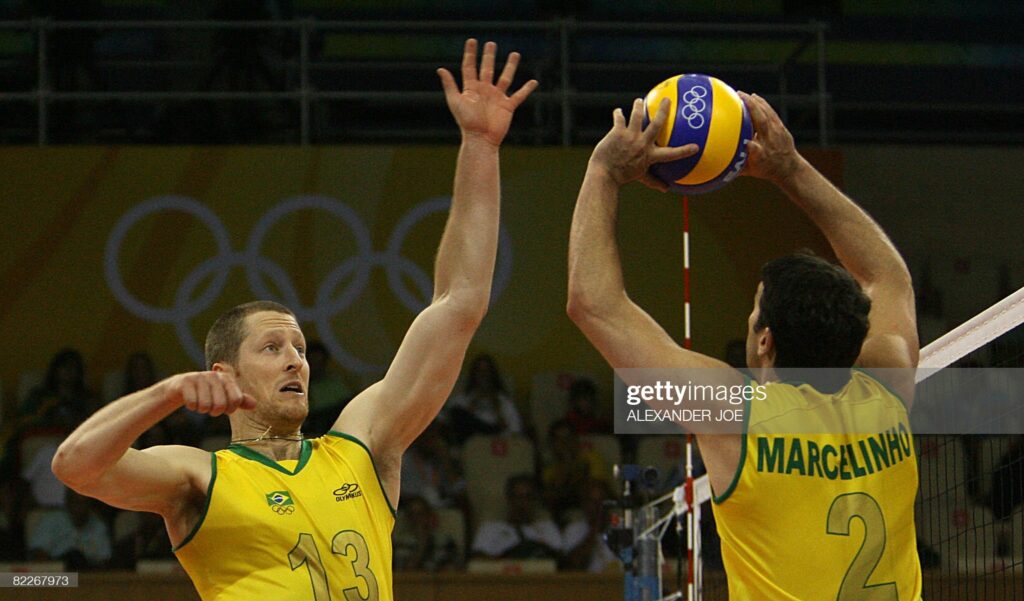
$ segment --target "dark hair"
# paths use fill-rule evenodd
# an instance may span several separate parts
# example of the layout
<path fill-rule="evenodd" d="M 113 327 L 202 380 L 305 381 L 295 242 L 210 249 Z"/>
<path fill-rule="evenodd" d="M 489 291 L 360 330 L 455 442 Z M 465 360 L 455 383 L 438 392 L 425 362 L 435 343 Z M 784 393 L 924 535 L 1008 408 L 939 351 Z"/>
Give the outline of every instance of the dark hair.
<path fill-rule="evenodd" d="M 472 360 L 466 379 L 465 392 L 470 393 L 476 390 L 480 385 L 477 375 L 477 368 L 480 363 L 486 363 L 489 367 L 492 373 L 496 390 L 503 393 L 506 392 L 506 388 L 495 361 L 491 354 L 481 353 Z"/>
<path fill-rule="evenodd" d="M 284 305 L 271 301 L 253 301 L 236 306 L 219 316 L 207 333 L 205 344 L 206 369 L 211 369 L 214 364 L 219 362 L 233 365 L 237 363 L 239 348 L 246 335 L 244 328 L 245 317 L 255 313 L 268 311 L 286 314 L 295 317 L 294 313 Z"/>
<path fill-rule="evenodd" d="M 142 351 L 138 351 L 133 353 L 127 358 L 123 374 L 123 380 L 122 393 L 126 395 L 141 389 L 140 386 L 147 386 L 155 383 L 156 379 L 155 366 L 152 357 L 146 352 Z M 134 380 L 133 365 L 137 362 L 145 362 L 149 373 L 149 381 L 141 383 Z"/>
<path fill-rule="evenodd" d="M 84 370 L 84 361 L 82 355 L 78 350 L 71 348 L 64 348 L 57 352 L 52 358 L 46 372 L 44 384 L 45 388 L 50 391 L 56 391 L 58 372 L 62 366 L 69 363 L 74 364 L 77 371 L 77 376 L 74 386 L 77 391 L 85 391 Z"/>
<path fill-rule="evenodd" d="M 763 289 L 759 304 L 760 314 L 753 330 L 758 331 L 767 326 L 771 330 L 776 350 L 775 366 L 782 368 L 808 368 L 823 367 L 846 368 L 852 366 L 859 354 L 868 331 L 871 302 L 858 283 L 846 270 L 806 251 L 771 260 L 762 267 Z"/>

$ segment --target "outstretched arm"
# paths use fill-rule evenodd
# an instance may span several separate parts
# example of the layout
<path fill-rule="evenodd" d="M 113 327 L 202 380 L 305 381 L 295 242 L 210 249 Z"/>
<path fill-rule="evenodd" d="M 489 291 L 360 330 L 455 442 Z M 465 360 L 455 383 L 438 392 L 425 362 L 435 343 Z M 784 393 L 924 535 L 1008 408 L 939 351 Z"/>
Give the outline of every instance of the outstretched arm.
<path fill-rule="evenodd" d="M 433 302 L 416 317 L 407 333 L 385 377 L 352 400 L 335 423 L 335 429 L 361 437 L 377 461 L 390 462 L 396 460 L 437 414 L 455 384 L 468 345 L 487 309 L 497 249 L 500 192 L 499 181 L 499 148 L 508 130 L 514 111 L 537 86 L 536 80 L 529 81 L 511 96 L 507 95 L 519 61 L 519 54 L 511 53 L 499 79 L 494 83 L 496 44 L 486 43 L 477 73 L 477 42 L 471 39 L 466 42 L 462 64 L 463 89 L 459 90 L 450 72 L 438 69 L 448 106 L 460 128 L 462 141 L 457 162 L 451 209 L 436 257 Z"/>
<path fill-rule="evenodd" d="M 727 367 L 723 362 L 682 348 L 644 311 L 629 298 L 625 290 L 615 232 L 620 186 L 638 179 L 651 187 L 665 189 L 646 174 L 652 163 L 674 160 L 695 154 L 696 145 L 673 148 L 660 148 L 655 145 L 657 134 L 666 121 L 669 103 L 663 102 L 650 126 L 642 131 L 643 102 L 636 99 L 628 124 L 620 108 L 613 113 L 613 128 L 594 150 L 578 197 L 570 233 L 569 252 L 568 314 L 613 368 L 702 367 Z"/>
<path fill-rule="evenodd" d="M 780 187 L 811 219 L 824 234 L 842 264 L 860 284 L 871 299 L 870 328 L 856 364 L 866 367 L 916 367 L 919 353 L 912 283 L 908 268 L 899 253 L 879 225 L 861 208 L 834 186 L 796 151 L 793 138 L 770 105 L 760 96 L 743 94 L 757 133 L 749 144 L 746 174 L 768 180 Z"/>

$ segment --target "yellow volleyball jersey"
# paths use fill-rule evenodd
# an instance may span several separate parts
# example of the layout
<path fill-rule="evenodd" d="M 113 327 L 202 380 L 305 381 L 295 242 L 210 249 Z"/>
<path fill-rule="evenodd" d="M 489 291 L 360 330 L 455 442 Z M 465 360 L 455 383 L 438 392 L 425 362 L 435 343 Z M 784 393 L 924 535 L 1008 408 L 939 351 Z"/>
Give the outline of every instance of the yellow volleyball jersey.
<path fill-rule="evenodd" d="M 213 454 L 213 471 L 207 495 L 207 507 L 195 528 L 174 551 L 204 601 L 251 601 L 257 599 L 324 601 L 329 599 L 392 600 L 392 557 L 391 534 L 394 523 L 394 511 L 384 492 L 368 449 L 356 438 L 333 431 L 321 438 L 304 441 L 298 461 L 278 463 L 250 449 L 236 445 Z"/>
<path fill-rule="evenodd" d="M 918 486 L 918 471 L 906 408 L 898 397 L 868 375 L 855 369 L 850 383 L 834 394 L 823 394 L 806 384 L 773 383 L 765 385 L 766 399 L 749 401 L 745 415 L 747 422 L 739 466 L 729 489 L 713 500 L 731 601 L 801 601 L 826 600 L 919 601 L 921 594 L 921 571 L 917 553 L 913 506 Z"/>

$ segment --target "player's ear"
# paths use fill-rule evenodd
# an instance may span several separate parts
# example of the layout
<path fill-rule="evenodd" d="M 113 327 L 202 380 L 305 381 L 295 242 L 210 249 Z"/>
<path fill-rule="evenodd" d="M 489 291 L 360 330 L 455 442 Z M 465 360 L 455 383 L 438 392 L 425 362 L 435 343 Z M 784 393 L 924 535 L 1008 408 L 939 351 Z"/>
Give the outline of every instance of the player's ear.
<path fill-rule="evenodd" d="M 211 371 L 227 373 L 233 376 L 236 375 L 236 371 L 234 367 L 227 363 L 223 362 L 215 362 L 211 368 Z"/>
<path fill-rule="evenodd" d="M 774 365 L 775 351 L 774 339 L 769 327 L 765 326 L 757 335 L 757 353 L 762 365 Z"/>

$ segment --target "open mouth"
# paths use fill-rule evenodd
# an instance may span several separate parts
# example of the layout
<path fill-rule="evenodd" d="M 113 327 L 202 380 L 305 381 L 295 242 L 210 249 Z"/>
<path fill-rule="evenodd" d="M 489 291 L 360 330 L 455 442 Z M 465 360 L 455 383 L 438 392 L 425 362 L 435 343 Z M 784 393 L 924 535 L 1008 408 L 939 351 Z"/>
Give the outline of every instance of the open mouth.
<path fill-rule="evenodd" d="M 301 384 L 292 382 L 294 383 L 289 383 L 283 386 L 278 390 L 281 392 L 292 393 L 301 395 L 305 393 L 304 392 Z"/>

